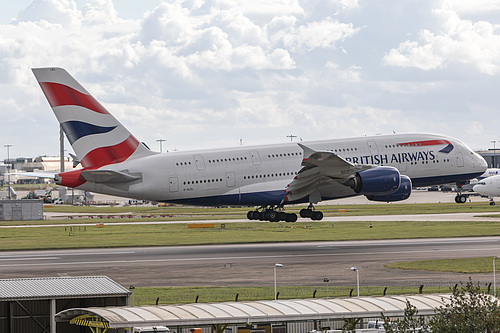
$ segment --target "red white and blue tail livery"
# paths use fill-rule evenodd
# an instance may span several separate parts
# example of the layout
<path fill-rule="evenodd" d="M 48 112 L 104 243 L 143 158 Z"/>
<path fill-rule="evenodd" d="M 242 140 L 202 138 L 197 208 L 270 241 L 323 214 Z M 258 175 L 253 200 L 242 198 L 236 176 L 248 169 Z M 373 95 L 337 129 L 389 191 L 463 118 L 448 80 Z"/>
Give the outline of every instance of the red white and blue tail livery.
<path fill-rule="evenodd" d="M 285 213 L 284 208 L 287 204 L 309 203 L 309 208 L 300 210 L 301 217 L 319 220 L 323 217 L 321 212 L 313 209 L 313 205 L 321 201 L 360 195 L 376 201 L 399 201 L 410 197 L 412 186 L 424 186 L 454 182 L 463 183 L 484 173 L 486 169 L 486 161 L 462 142 L 447 136 L 423 133 L 386 135 L 296 143 L 277 144 L 271 145 L 160 154 L 151 151 L 141 143 L 70 75 L 62 68 L 38 68 L 32 70 L 84 169 L 60 173 L 56 177 L 56 182 L 62 185 L 107 194 L 152 201 L 210 206 L 233 205 L 258 206 L 256 210 L 247 212 L 248 219 L 296 221 L 297 214 Z"/>
<path fill-rule="evenodd" d="M 56 68 L 40 68 L 33 71 L 46 97 L 76 154 L 84 168 L 98 168 L 105 165 L 122 162 L 130 158 L 137 158 L 152 153 L 146 148 L 92 96 L 72 77 L 64 69 Z"/>

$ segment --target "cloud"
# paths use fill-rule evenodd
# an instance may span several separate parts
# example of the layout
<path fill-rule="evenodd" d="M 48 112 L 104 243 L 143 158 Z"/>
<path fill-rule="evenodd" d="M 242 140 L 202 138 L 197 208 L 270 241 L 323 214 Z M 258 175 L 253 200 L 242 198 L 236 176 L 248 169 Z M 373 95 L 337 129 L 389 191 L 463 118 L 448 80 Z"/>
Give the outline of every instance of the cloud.
<path fill-rule="evenodd" d="M 404 67 L 414 67 L 424 70 L 444 69 L 451 65 L 460 64 L 475 67 L 482 73 L 494 76 L 500 72 L 500 36 L 500 25 L 498 25 L 483 21 L 474 22 L 470 20 L 461 19 L 449 4 L 445 3 L 442 7 L 435 9 L 434 14 L 441 23 L 439 31 L 431 31 L 425 28 L 420 32 L 418 40 L 408 40 L 400 43 L 398 47 L 391 50 L 384 58 L 385 65 Z"/>
<path fill-rule="evenodd" d="M 469 132 L 471 108 L 476 121 L 485 109 L 492 118 L 497 105 L 498 67 L 498 28 L 493 19 L 481 19 L 485 10 L 466 16 L 467 4 L 458 0 L 437 4 L 431 0 L 391 1 L 387 4 L 353 0 L 308 1 L 186 0 L 164 1 L 137 14 L 134 19 L 123 19 L 115 9 L 112 0 L 33 0 L 12 23 L 0 25 L 0 115 L 10 123 L 2 135 L 15 138 L 16 147 L 25 149 L 25 155 L 58 154 L 57 124 L 31 72 L 30 67 L 60 66 L 69 71 L 142 141 L 154 148 L 158 138 L 166 139 L 165 148 L 184 150 L 238 145 L 240 137 L 247 144 L 289 141 L 286 135 L 294 134 L 306 140 L 357 136 L 365 134 L 411 131 L 428 131 L 463 135 L 465 140 L 483 140 L 497 131 L 487 123 L 481 135 L 472 135 L 481 129 L 476 122 Z M 48 144 L 41 147 L 22 135 L 29 126 L 31 135 Z M 480 5 L 496 11 L 494 2 L 482 0 Z"/>
<path fill-rule="evenodd" d="M 18 22 L 40 22 L 44 21 L 53 24 L 58 24 L 64 27 L 75 29 L 79 27 L 81 22 L 81 12 L 77 10 L 76 3 L 71 0 L 35 0 L 25 9 L 19 12 L 18 17 Z"/>

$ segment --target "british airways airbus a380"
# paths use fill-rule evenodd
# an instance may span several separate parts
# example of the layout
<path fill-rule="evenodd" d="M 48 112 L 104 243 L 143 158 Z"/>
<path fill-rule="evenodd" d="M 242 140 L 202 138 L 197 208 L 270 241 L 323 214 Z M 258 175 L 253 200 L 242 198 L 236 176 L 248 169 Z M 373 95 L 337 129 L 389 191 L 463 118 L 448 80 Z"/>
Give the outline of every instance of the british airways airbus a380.
<path fill-rule="evenodd" d="M 141 143 L 98 102 L 70 75 L 62 68 L 36 68 L 33 72 L 83 168 L 57 174 L 54 178 L 59 185 L 112 195 L 161 202 L 208 206 L 235 205 L 260 207 L 247 213 L 248 219 L 297 221 L 297 214 L 283 212 L 286 204 L 309 203 L 309 207 L 300 211 L 301 216 L 321 221 L 323 214 L 312 206 L 321 201 L 360 195 L 364 195 L 370 200 L 389 202 L 407 199 L 410 195 L 412 186 L 426 186 L 452 182 L 463 183 L 484 173 L 487 167 L 485 160 L 457 139 L 436 134 L 399 134 L 296 143 L 172 153 L 163 154 L 151 151 Z"/>

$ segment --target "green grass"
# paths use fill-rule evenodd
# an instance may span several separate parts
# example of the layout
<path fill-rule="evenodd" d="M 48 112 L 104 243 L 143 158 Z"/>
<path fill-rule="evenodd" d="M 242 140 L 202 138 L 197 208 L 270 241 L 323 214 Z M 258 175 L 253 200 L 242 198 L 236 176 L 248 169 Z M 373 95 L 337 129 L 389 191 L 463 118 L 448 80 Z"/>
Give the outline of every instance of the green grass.
<path fill-rule="evenodd" d="M 146 224 L 130 225 L 106 225 L 102 228 L 97 228 L 95 222 L 84 227 L 68 227 L 6 228 L 0 229 L 0 250 L 58 249 L 63 248 L 90 248 L 113 247 L 142 246 L 165 246 L 251 243 L 292 242 L 319 241 L 334 241 L 368 239 L 368 240 L 414 238 L 478 236 L 500 236 L 500 221 L 469 222 L 460 221 L 450 222 L 394 222 L 390 221 L 372 222 L 334 222 L 280 223 L 258 222 L 225 223 L 225 228 L 221 229 L 221 223 L 215 223 L 215 229 L 188 229 L 186 223 L 165 224 L 153 225 Z"/>
<path fill-rule="evenodd" d="M 427 260 L 393 263 L 384 265 L 385 268 L 408 270 L 415 270 L 434 271 L 443 272 L 466 273 L 470 274 L 485 273 L 492 273 L 493 269 L 493 257 L 479 257 L 475 258 L 445 259 Z M 497 272 L 500 268 L 496 268 Z"/>

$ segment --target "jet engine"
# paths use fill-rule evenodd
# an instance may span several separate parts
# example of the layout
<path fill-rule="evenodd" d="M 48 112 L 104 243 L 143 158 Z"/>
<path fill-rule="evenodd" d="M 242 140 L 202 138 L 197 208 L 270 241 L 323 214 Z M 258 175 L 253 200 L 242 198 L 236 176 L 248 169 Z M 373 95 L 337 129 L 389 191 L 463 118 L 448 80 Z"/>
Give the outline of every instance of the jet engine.
<path fill-rule="evenodd" d="M 366 199 L 373 201 L 388 202 L 399 201 L 407 199 L 411 195 L 412 184 L 411 179 L 407 176 L 401 174 L 401 182 L 399 187 L 397 191 L 388 194 L 370 195 L 366 195 Z"/>
<path fill-rule="evenodd" d="M 381 166 L 361 171 L 354 174 L 356 175 L 343 184 L 352 188 L 356 193 L 366 195 L 373 195 L 388 194 L 397 191 L 400 186 L 400 182 L 401 176 L 397 168 L 388 166 Z"/>

